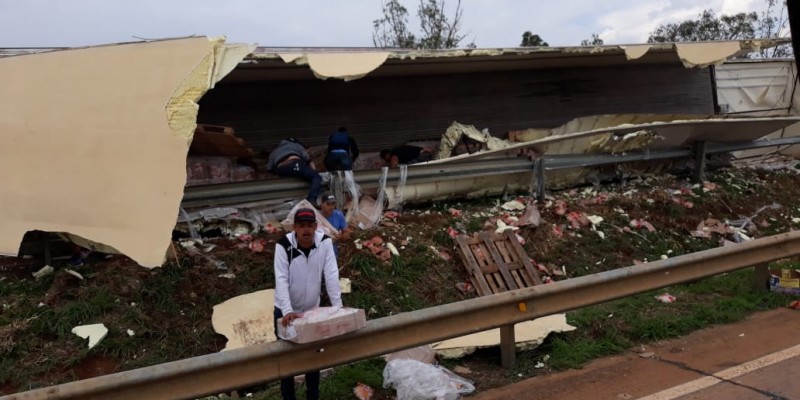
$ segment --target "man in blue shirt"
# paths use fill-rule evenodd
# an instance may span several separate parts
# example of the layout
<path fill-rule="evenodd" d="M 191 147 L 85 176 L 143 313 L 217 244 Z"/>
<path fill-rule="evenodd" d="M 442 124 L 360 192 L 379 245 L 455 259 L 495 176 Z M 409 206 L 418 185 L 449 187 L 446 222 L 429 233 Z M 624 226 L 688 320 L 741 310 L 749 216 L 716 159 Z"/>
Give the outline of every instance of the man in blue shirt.
<path fill-rule="evenodd" d="M 336 132 L 330 135 L 328 145 L 326 156 L 324 160 L 324 165 L 328 171 L 346 170 L 352 170 L 353 162 L 359 157 L 359 150 L 354 139 L 349 134 L 346 127 L 340 127 Z"/>
<path fill-rule="evenodd" d="M 343 213 L 336 209 L 336 201 L 335 196 L 331 193 L 325 193 L 322 198 L 321 212 L 332 226 L 339 231 L 338 235 L 334 237 L 334 252 L 338 260 L 338 242 L 342 240 L 350 240 L 350 229 Z"/>

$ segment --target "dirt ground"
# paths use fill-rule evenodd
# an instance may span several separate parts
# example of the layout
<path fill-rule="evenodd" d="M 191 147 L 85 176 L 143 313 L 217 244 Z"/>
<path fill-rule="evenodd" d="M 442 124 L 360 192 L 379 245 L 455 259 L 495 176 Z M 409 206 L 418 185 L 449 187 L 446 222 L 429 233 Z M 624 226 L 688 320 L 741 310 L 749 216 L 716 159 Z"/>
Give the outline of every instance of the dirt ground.
<path fill-rule="evenodd" d="M 64 260 L 53 263 L 57 272 L 38 280 L 31 275 L 43 266 L 42 260 L 0 257 L 0 372 L 0 395 L 220 351 L 226 340 L 211 328 L 211 307 L 235 296 L 273 287 L 272 253 L 279 234 L 261 233 L 248 240 L 220 237 L 203 240 L 215 246 L 201 257 L 176 245 L 177 254 L 161 268 L 146 270 L 123 256 L 92 255 L 83 266 L 69 267 Z M 694 185 L 681 177 L 663 176 L 555 192 L 539 208 L 542 220 L 538 227 L 524 227 L 518 231 L 526 250 L 550 281 L 569 278 L 720 246 L 722 240 L 736 241 L 735 233 L 706 233 L 706 237 L 691 236 L 707 218 L 737 220 L 752 216 L 761 208 L 776 203 L 782 207 L 763 209 L 743 233 L 754 238 L 787 231 L 800 225 L 792 220 L 800 215 L 796 199 L 800 193 L 800 176 L 794 171 L 759 171 L 747 169 L 726 169 L 711 173 L 707 185 Z M 449 233 L 469 233 L 497 227 L 496 218 L 511 222 L 522 212 L 503 210 L 500 205 L 517 197 L 507 197 L 408 206 L 397 218 L 385 218 L 377 230 L 356 232 L 353 241 L 342 243 L 340 258 L 341 276 L 352 279 L 354 294 L 344 296 L 346 304 L 367 309 L 369 319 L 474 297 L 474 292 L 461 293 L 455 284 L 469 281 Z M 500 369 L 497 350 L 485 350 L 457 363 L 474 371 L 470 377 L 481 392 L 519 379 Z M 94 349 L 86 350 L 86 342 L 69 331 L 77 325 L 103 322 L 109 329 L 109 335 Z M 399 247 L 400 256 L 383 261 L 364 244 L 377 236 Z M 68 267 L 83 275 L 83 281 L 65 272 Z M 252 251 L 251 242 L 263 243 L 263 251 Z M 599 224 L 586 223 L 589 216 L 604 218 Z M 221 269 L 206 257 L 224 262 L 228 269 Z"/>

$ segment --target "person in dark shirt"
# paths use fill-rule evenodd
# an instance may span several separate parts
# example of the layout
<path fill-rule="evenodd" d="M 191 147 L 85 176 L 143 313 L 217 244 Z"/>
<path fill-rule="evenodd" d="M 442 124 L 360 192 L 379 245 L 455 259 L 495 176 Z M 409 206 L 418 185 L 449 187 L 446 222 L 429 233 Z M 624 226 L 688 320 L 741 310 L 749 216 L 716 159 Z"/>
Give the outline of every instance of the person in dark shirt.
<path fill-rule="evenodd" d="M 322 178 L 314 168 L 309 155 L 302 143 L 293 138 L 289 138 L 280 142 L 277 148 L 272 151 L 269 156 L 267 165 L 267 169 L 281 177 L 295 177 L 303 179 L 311 183 L 307 198 L 310 203 L 316 205 L 321 189 Z"/>
<path fill-rule="evenodd" d="M 404 145 L 389 149 L 385 149 L 380 152 L 380 157 L 386 161 L 390 167 L 396 167 L 399 165 L 404 164 L 408 165 L 422 162 L 431 161 L 433 158 L 433 153 L 432 149 L 409 145 Z"/>
<path fill-rule="evenodd" d="M 346 170 L 352 170 L 353 162 L 359 157 L 359 150 L 354 139 L 349 134 L 345 127 L 340 127 L 337 131 L 329 136 L 328 149 L 324 161 L 324 165 L 328 171 Z"/>

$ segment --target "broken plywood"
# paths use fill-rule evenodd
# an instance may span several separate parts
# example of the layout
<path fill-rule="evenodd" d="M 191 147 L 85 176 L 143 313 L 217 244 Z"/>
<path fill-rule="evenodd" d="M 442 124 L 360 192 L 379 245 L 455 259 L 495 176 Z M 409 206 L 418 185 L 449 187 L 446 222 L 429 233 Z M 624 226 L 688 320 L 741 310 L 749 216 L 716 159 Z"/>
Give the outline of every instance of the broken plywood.
<path fill-rule="evenodd" d="M 501 234 L 486 232 L 477 233 L 471 238 L 465 235 L 456 236 L 457 249 L 471 280 L 479 295 L 484 296 L 541 284 L 541 278 L 513 232 L 507 230 Z"/>
<path fill-rule="evenodd" d="M 0 75 L 15 77 L 0 86 L 0 133 L 6 146 L 0 146 L 0 168 L 5 171 L 0 189 L 3 206 L 0 210 L 0 254 L 15 255 L 25 232 L 32 230 L 70 233 L 124 253 L 143 266 L 154 267 L 161 265 L 169 245 L 186 178 L 185 165 L 189 142 L 195 129 L 199 98 L 252 50 L 250 46 L 226 47 L 223 40 L 196 37 L 181 39 L 92 47 L 0 58 Z"/>
<path fill-rule="evenodd" d="M 556 314 L 517 324 L 514 327 L 517 348 L 521 350 L 531 349 L 541 344 L 550 333 L 567 332 L 577 329 L 567 323 L 565 314 Z M 433 347 L 437 354 L 445 358 L 458 358 L 472 353 L 478 348 L 498 346 L 500 342 L 500 329 L 494 329 L 461 337 L 434 344 Z"/>
<path fill-rule="evenodd" d="M 271 342 L 277 340 L 274 331 L 274 289 L 267 289 L 235 297 L 213 307 L 212 324 L 215 331 L 229 339 L 223 351 L 235 349 L 261 343 Z"/>

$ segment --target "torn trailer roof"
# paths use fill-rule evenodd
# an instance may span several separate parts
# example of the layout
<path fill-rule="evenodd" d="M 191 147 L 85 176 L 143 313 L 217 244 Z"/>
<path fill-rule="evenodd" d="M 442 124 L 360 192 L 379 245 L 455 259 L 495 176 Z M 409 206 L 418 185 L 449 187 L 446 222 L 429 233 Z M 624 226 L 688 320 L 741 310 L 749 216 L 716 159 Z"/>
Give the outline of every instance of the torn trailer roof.
<path fill-rule="evenodd" d="M 162 263 L 186 182 L 186 154 L 197 122 L 234 127 L 237 136 L 253 150 L 266 155 L 279 139 L 292 136 L 320 146 L 335 127 L 345 124 L 367 152 L 416 140 L 439 138 L 453 121 L 488 128 L 492 135 L 506 139 L 510 131 L 555 127 L 575 118 L 603 114 L 714 114 L 716 107 L 710 70 L 701 68 L 778 43 L 770 41 L 552 48 L 444 51 L 440 52 L 396 51 L 311 51 L 283 49 L 276 52 L 244 46 L 227 46 L 221 41 L 200 37 L 26 54 L 0 58 L 0 71 L 19 78 L 0 89 L 8 104 L 0 112 L 0 129 L 14 145 L 0 149 L 0 164 L 8 172 L 3 187 L 5 225 L 0 232 L 0 253 L 15 254 L 24 232 L 34 230 L 66 233 L 126 254 L 143 266 L 154 267 Z"/>

